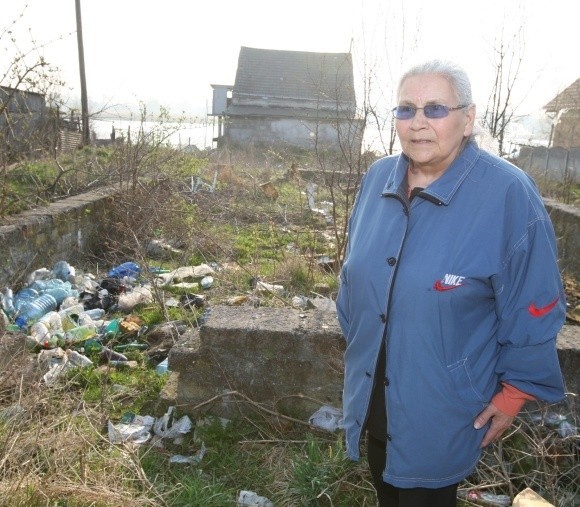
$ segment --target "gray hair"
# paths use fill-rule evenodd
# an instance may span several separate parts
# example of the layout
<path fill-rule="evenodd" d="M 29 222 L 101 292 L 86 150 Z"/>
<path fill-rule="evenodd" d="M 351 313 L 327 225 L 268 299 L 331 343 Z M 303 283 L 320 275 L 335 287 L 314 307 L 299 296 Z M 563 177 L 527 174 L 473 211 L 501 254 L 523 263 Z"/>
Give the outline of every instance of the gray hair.
<path fill-rule="evenodd" d="M 450 83 L 458 98 L 459 104 L 464 105 L 472 104 L 472 97 L 471 84 L 467 73 L 459 66 L 452 62 L 440 60 L 432 60 L 414 66 L 405 72 L 400 79 L 397 91 L 397 96 L 399 96 L 402 86 L 405 80 L 411 77 L 428 74 L 436 74 L 442 76 Z"/>

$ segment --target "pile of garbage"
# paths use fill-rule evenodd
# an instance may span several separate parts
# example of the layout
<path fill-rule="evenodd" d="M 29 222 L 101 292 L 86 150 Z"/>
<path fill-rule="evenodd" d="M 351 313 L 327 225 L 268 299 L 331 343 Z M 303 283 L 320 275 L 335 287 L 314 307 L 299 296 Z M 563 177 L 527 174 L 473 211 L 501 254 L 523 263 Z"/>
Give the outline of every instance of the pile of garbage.
<path fill-rule="evenodd" d="M 39 353 L 39 362 L 46 365 L 45 382 L 50 385 L 66 368 L 89 366 L 95 361 L 104 362 L 111 366 L 137 366 L 125 354 L 132 350 L 145 351 L 161 374 L 167 371 L 167 356 L 170 347 L 163 348 L 160 354 L 151 350 L 151 340 L 146 339 L 147 328 L 138 316 L 130 314 L 136 305 L 153 302 L 153 284 L 165 285 L 177 279 L 177 273 L 159 268 L 147 269 L 148 277 L 142 277 L 143 269 L 136 262 L 126 262 L 112 268 L 101 280 L 89 273 L 77 273 L 75 268 L 64 261 L 59 261 L 51 269 L 41 268 L 28 275 L 24 286 L 16 292 L 6 286 L 0 294 L 0 326 L 7 330 L 26 334 L 26 343 L 29 350 Z M 188 308 L 201 308 L 205 303 L 204 296 L 191 294 L 186 301 Z M 208 265 L 200 269 L 190 268 L 192 272 L 201 273 L 207 287 L 209 275 L 214 272 Z M 114 314 L 123 316 L 114 318 L 107 317 Z"/>

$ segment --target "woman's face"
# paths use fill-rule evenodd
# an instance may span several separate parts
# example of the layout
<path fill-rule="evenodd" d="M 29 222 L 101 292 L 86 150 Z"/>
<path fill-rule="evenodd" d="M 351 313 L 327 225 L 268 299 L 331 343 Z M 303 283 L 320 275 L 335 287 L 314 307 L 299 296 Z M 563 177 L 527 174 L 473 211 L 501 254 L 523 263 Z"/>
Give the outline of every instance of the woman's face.
<path fill-rule="evenodd" d="M 471 104 L 468 108 L 451 111 L 445 118 L 431 119 L 425 117 L 422 109 L 417 110 L 413 118 L 406 120 L 396 120 L 396 129 L 403 151 L 413 162 L 413 167 L 434 173 L 443 172 L 459 154 L 464 137 L 472 135 L 476 107 Z M 400 90 L 398 105 L 404 105 L 421 108 L 429 104 L 440 104 L 452 108 L 460 105 L 455 92 L 448 80 L 437 74 L 426 74 L 407 78 L 403 83 Z"/>

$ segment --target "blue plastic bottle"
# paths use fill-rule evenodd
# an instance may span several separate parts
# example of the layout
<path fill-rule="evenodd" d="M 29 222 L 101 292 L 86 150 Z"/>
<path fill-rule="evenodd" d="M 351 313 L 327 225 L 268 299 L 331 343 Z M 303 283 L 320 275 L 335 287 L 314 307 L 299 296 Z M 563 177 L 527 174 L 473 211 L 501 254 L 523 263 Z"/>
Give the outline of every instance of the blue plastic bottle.
<path fill-rule="evenodd" d="M 27 303 L 21 307 L 15 322 L 20 328 L 24 328 L 35 321 L 39 319 L 47 313 L 56 309 L 57 305 L 56 299 L 51 294 L 44 294 Z"/>
<path fill-rule="evenodd" d="M 37 298 L 39 296 L 39 292 L 29 287 L 25 287 L 16 293 L 13 298 L 13 306 L 17 314 L 23 306 Z"/>

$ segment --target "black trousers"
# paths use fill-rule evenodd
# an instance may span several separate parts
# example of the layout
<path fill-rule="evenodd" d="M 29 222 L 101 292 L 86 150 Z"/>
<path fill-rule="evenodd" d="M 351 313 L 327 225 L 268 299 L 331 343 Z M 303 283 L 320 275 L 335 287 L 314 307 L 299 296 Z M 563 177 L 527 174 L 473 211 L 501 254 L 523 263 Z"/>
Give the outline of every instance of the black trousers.
<path fill-rule="evenodd" d="M 457 492 L 458 484 L 436 489 L 422 488 L 398 488 L 384 482 L 382 478 L 382 473 L 384 469 L 386 460 L 385 449 L 386 443 L 367 433 L 368 462 L 376 491 L 380 507 L 456 507 L 457 503 Z"/>

